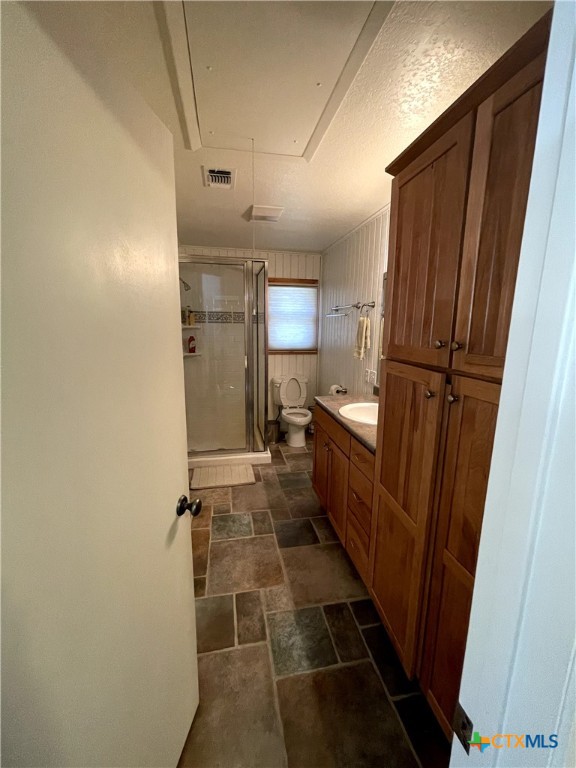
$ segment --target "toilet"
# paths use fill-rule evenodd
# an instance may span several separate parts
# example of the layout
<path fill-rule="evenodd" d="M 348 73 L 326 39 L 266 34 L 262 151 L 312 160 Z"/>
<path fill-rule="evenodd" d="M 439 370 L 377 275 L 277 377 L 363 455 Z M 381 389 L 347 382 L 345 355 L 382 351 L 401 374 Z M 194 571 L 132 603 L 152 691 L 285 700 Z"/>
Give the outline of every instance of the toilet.
<path fill-rule="evenodd" d="M 306 443 L 305 438 L 305 429 L 312 419 L 311 411 L 303 407 L 306 401 L 307 389 L 307 379 L 297 375 L 291 377 L 287 376 L 272 379 L 273 399 L 275 403 L 282 406 L 281 416 L 288 426 L 288 432 L 286 440 L 287 444 L 292 447 L 304 447 Z"/>

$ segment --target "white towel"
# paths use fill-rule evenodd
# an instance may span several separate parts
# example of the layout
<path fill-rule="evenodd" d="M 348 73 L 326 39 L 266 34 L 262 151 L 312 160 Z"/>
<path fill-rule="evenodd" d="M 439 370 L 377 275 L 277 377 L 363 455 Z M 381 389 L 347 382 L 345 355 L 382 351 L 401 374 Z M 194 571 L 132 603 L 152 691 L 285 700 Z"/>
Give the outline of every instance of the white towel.
<path fill-rule="evenodd" d="M 365 352 L 370 349 L 370 319 L 366 315 L 359 318 L 354 351 L 354 358 L 363 360 L 365 356 Z"/>

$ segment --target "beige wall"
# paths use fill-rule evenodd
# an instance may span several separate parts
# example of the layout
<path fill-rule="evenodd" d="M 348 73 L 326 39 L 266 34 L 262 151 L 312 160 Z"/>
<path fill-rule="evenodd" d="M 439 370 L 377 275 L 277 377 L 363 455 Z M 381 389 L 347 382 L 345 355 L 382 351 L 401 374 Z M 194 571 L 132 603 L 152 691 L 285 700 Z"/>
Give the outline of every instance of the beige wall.
<path fill-rule="evenodd" d="M 320 253 L 281 251 L 264 251 L 256 250 L 257 257 L 268 261 L 269 277 L 279 278 L 312 279 L 320 280 L 321 270 L 321 257 Z M 301 374 L 308 379 L 308 405 L 313 404 L 317 390 L 318 355 L 269 355 L 268 361 L 269 369 L 269 382 L 274 376 Z M 198 246 L 181 246 L 180 250 L 182 254 L 229 258 L 252 258 L 252 249 L 218 248 L 213 248 Z M 273 403 L 269 386 L 269 419 L 274 419 L 278 408 Z"/>
<path fill-rule="evenodd" d="M 322 288 L 320 354 L 318 385 L 319 392 L 326 394 L 331 384 L 339 384 L 347 388 L 350 394 L 372 393 L 372 385 L 365 381 L 365 369 L 379 370 L 378 352 L 383 294 L 383 275 L 387 264 L 389 206 L 388 206 L 329 248 L 322 256 Z M 376 306 L 369 314 L 371 321 L 371 348 L 363 361 L 355 359 L 353 355 L 359 311 L 354 309 L 346 318 L 326 317 L 332 306 L 358 302 L 376 301 Z"/>
<path fill-rule="evenodd" d="M 2 9 L 2 766 L 176 766 L 198 701 L 189 518 L 176 522 L 175 500 L 188 489 L 181 350 L 178 338 L 177 245 L 172 136 L 137 94 L 89 48 L 79 45 L 65 7 L 57 3 L 6 3 Z"/>

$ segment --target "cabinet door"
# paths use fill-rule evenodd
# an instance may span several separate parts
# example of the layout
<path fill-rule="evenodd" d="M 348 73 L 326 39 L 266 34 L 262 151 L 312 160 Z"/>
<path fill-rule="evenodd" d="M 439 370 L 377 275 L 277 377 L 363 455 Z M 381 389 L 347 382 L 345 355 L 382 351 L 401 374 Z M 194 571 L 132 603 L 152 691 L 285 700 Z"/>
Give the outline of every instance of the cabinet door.
<path fill-rule="evenodd" d="M 330 440 L 329 451 L 328 492 L 328 502 L 327 509 L 329 518 L 343 545 L 345 545 L 347 504 L 349 469 L 349 461 L 347 456 L 336 446 L 334 442 Z"/>
<path fill-rule="evenodd" d="M 328 479 L 329 457 L 329 439 L 323 429 L 316 423 L 314 433 L 313 466 L 313 486 L 319 498 L 321 505 L 326 509 L 328 505 Z"/>
<path fill-rule="evenodd" d="M 421 685 L 447 735 L 451 734 L 451 726 L 458 695 L 464 656 L 475 572 L 501 385 L 459 377 L 454 377 L 447 403 L 448 413 L 445 456 L 441 485 L 437 532 L 432 570 L 430 598 L 426 627 Z"/>
<path fill-rule="evenodd" d="M 437 450 L 440 430 L 442 407 L 446 377 L 442 374 L 385 360 L 382 367 L 375 481 L 375 509 L 372 516 L 371 549 L 372 594 L 408 676 L 413 676 L 416 661 L 419 619 L 421 613 L 425 563 L 433 500 Z"/>
<path fill-rule="evenodd" d="M 386 307 L 387 357 L 421 364 L 447 367 L 449 360 L 451 338 L 456 299 L 456 288 L 462 238 L 473 120 L 471 113 L 459 122 L 394 179 L 392 187 L 392 212 Z"/>
<path fill-rule="evenodd" d="M 478 108 L 464 242 L 454 346 L 461 345 L 453 354 L 452 365 L 456 370 L 498 379 L 502 376 L 533 158 L 545 57 L 541 56 L 514 76 Z"/>

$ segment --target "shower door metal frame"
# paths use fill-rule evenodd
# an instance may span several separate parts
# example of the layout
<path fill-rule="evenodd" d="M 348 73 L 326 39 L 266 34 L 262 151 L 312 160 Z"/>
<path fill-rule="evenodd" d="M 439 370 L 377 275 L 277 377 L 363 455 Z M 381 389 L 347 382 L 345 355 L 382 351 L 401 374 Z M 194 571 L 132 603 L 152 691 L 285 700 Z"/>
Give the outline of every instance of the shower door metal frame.
<path fill-rule="evenodd" d="M 219 449 L 215 451 L 197 452 L 198 456 L 205 454 L 231 455 L 241 453 L 265 453 L 268 447 L 268 433 L 266 428 L 264 436 L 264 446 L 262 452 L 255 448 L 254 430 L 255 424 L 254 394 L 255 390 L 254 382 L 255 372 L 249 362 L 253 360 L 254 355 L 253 342 L 254 295 L 253 284 L 255 262 L 263 263 L 265 272 L 265 312 L 265 335 L 264 378 L 266 390 L 264 400 L 264 422 L 267 426 L 268 418 L 268 349 L 267 326 L 268 296 L 268 260 L 263 258 L 243 258 L 204 256 L 200 254 L 191 255 L 179 254 L 178 263 L 244 266 L 244 326 L 245 348 L 244 364 L 245 374 L 245 409 L 246 447 L 242 449 Z"/>
<path fill-rule="evenodd" d="M 254 292 L 254 280 L 259 276 L 255 272 L 255 263 L 261 264 L 264 271 L 264 431 L 262 435 L 263 446 L 262 453 L 268 449 L 268 413 L 269 391 L 268 368 L 268 340 L 267 325 L 268 303 L 268 260 L 260 258 L 247 259 L 251 264 L 251 271 L 250 280 L 252 315 L 250 327 L 248 331 L 251 347 L 250 351 L 251 359 L 254 360 L 254 323 L 258 328 L 258 307 L 255 301 Z M 256 371 L 252 370 L 252 375 L 247 377 L 250 381 L 251 390 L 246 399 L 247 404 L 251 404 L 252 432 L 251 438 L 252 442 L 252 451 L 257 452 L 254 445 L 255 432 L 257 425 L 255 402 L 256 386 L 255 388 Z"/>

